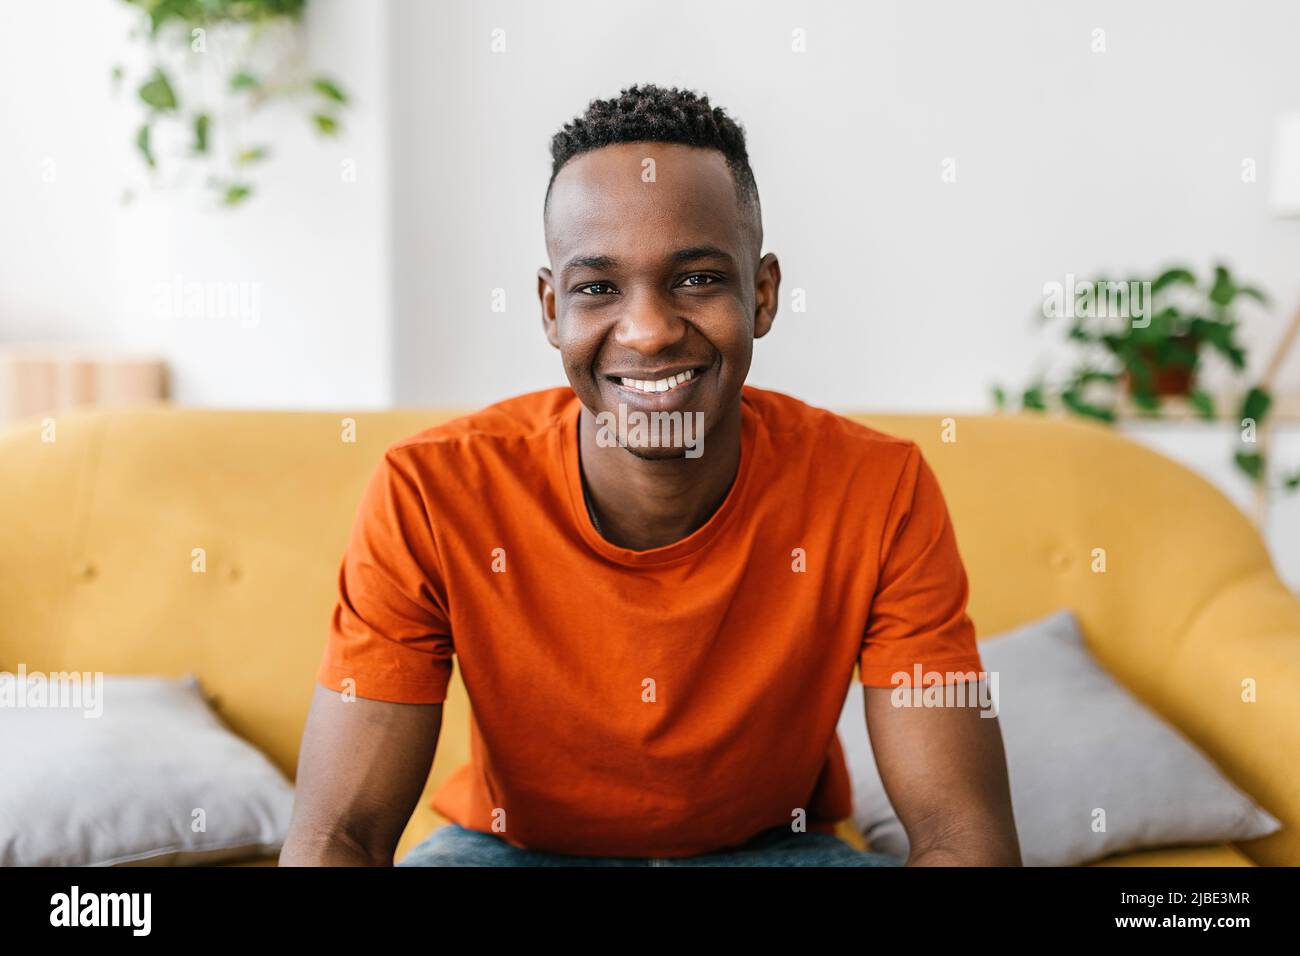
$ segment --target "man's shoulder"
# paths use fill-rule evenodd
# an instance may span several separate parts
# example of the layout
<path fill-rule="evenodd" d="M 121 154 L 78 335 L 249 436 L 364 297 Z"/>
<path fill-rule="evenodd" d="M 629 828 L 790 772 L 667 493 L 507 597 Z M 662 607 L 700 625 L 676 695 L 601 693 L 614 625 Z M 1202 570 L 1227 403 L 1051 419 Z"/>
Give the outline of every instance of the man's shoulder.
<path fill-rule="evenodd" d="M 528 440 L 547 435 L 559 426 L 565 411 L 575 406 L 576 397 L 569 387 L 556 387 L 513 397 L 468 414 L 461 415 L 425 428 L 388 445 L 387 452 L 431 452 L 448 445 L 463 446 Z"/>
<path fill-rule="evenodd" d="M 768 432 L 773 464 L 806 494 L 836 496 L 842 509 L 862 508 L 877 509 L 886 501 L 892 511 L 898 501 L 903 508 L 930 469 L 918 441 L 868 425 L 856 416 L 846 416 L 773 391 L 746 387 L 746 398 L 764 422 Z"/>

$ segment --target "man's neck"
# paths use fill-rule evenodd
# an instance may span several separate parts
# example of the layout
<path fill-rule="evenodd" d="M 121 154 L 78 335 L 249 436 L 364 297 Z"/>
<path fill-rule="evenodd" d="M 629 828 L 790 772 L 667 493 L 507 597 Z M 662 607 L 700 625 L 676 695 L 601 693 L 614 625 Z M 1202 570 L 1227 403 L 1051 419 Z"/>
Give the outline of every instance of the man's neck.
<path fill-rule="evenodd" d="M 579 423 L 579 455 L 586 486 L 604 538 L 621 547 L 639 551 L 665 546 L 688 536 L 708 521 L 724 500 L 738 472 L 742 424 L 741 407 L 738 399 L 733 410 L 708 432 L 704 454 L 697 458 L 642 459 L 623 447 L 599 445 L 596 439 L 598 427 L 593 415 L 583 406 Z"/>

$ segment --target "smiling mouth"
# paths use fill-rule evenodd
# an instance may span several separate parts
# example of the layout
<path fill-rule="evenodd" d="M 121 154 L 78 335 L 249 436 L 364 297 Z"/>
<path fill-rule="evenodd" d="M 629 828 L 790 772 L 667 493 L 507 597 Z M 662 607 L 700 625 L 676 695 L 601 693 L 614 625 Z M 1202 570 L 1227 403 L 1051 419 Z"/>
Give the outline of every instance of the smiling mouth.
<path fill-rule="evenodd" d="M 672 391 L 691 381 L 699 374 L 700 370 L 694 368 L 690 368 L 674 374 L 657 378 L 637 378 L 614 375 L 606 376 L 610 381 L 630 390 L 647 393 L 662 393 Z"/>

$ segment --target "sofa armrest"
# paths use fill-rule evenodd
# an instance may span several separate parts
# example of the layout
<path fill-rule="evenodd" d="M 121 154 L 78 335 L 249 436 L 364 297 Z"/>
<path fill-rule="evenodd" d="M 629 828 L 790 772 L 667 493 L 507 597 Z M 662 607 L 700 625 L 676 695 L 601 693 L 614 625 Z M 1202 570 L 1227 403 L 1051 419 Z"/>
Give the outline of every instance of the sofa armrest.
<path fill-rule="evenodd" d="M 1284 824 L 1282 829 L 1271 836 L 1237 845 L 1240 850 L 1262 865 L 1300 865 L 1300 599 L 1283 585 L 1271 568 L 1265 568 L 1223 587 L 1193 616 L 1162 677 L 1160 699 L 1149 701 L 1202 749 L 1235 783 Z"/>

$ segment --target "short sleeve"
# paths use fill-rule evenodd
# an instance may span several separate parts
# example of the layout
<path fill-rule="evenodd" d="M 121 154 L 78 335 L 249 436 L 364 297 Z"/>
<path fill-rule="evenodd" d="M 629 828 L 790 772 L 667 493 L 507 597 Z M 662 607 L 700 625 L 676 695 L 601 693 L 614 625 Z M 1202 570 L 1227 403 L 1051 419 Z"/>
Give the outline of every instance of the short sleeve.
<path fill-rule="evenodd" d="M 922 687 L 935 681 L 930 673 L 944 673 L 942 683 L 952 683 L 948 675 L 983 671 L 976 644 L 975 626 L 967 613 L 968 582 L 945 501 L 937 480 L 917 446 L 912 445 L 895 491 L 883 541 L 877 589 L 870 609 L 859 660 L 859 680 L 867 686 L 892 687 L 901 685 L 895 674 L 907 674 L 906 686 L 914 686 L 915 668 L 921 667 Z"/>
<path fill-rule="evenodd" d="M 352 687 L 357 697 L 404 703 L 438 703 L 444 701 L 451 676 L 453 646 L 433 527 L 417 485 L 390 450 L 372 473 L 356 513 L 338 576 L 338 592 L 316 681 L 337 692 Z"/>

